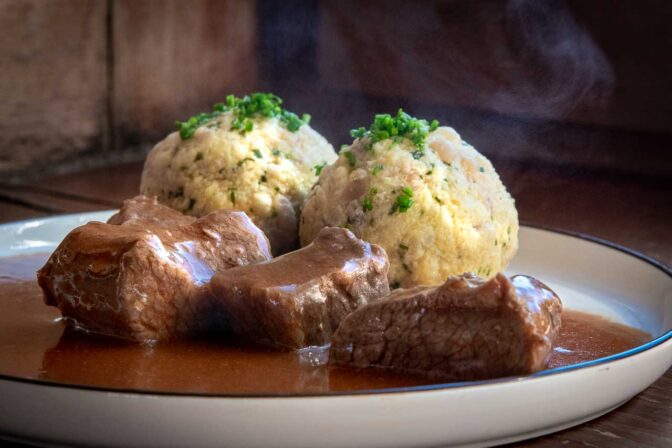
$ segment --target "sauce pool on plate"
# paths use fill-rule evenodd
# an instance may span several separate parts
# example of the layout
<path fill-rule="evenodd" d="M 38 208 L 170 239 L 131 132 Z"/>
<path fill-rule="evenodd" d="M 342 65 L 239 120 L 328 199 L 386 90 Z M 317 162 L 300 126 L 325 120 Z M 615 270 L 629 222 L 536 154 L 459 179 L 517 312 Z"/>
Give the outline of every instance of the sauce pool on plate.
<path fill-rule="evenodd" d="M 323 365 L 326 352 L 282 352 L 225 338 L 161 343 L 154 345 L 141 345 L 72 330 L 64 324 L 57 309 L 44 305 L 41 291 L 34 278 L 36 269 L 45 262 L 47 254 L 0 259 L 0 301 L 3 311 L 0 315 L 0 375 L 58 383 L 116 389 L 186 393 L 241 394 L 303 394 L 405 387 L 432 384 L 437 382 L 418 376 L 405 375 L 374 369 L 360 371 Z M 548 363 L 549 368 L 564 366 L 615 354 L 638 346 L 652 339 L 648 333 L 593 315 L 565 309 L 562 316 L 561 332 Z"/>

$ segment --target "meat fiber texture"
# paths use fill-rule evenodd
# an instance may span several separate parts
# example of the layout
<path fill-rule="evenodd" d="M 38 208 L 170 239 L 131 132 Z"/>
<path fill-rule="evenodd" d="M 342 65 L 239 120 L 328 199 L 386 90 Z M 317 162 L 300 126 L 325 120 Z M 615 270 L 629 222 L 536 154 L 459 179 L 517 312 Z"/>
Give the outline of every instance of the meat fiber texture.
<path fill-rule="evenodd" d="M 473 380 L 532 373 L 544 369 L 561 324 L 561 301 L 550 289 L 535 279 L 518 275 L 510 280 L 501 273 L 488 282 L 471 275 L 449 278 L 443 285 L 436 287 L 418 287 L 406 290 L 396 290 L 385 300 L 358 309 L 345 319 L 334 335 L 330 355 L 332 363 L 360 368 L 377 367 L 448 380 Z"/>
<path fill-rule="evenodd" d="M 379 247 L 358 239 L 349 230 L 338 228 L 324 228 L 310 245 L 267 262 L 235 268 L 215 274 L 211 282 L 212 293 L 216 298 L 216 307 L 230 318 L 230 327 L 235 334 L 257 342 L 289 349 L 297 349 L 313 346 L 321 346 L 329 343 L 332 333 L 349 313 L 362 306 L 376 301 L 389 294 L 387 276 L 389 265 L 385 251 Z"/>
<path fill-rule="evenodd" d="M 69 233 L 37 274 L 39 284 L 44 292 L 46 305 L 57 306 L 66 318 L 82 330 L 143 342 L 172 339 L 203 331 L 225 330 L 226 319 L 210 308 L 203 287 L 216 271 L 271 259 L 269 241 L 243 212 L 222 210 L 198 219 L 186 216 L 160 204 L 154 198 L 138 197 L 125 202 L 119 213 L 110 218 L 109 223 L 91 222 L 77 228 Z"/>

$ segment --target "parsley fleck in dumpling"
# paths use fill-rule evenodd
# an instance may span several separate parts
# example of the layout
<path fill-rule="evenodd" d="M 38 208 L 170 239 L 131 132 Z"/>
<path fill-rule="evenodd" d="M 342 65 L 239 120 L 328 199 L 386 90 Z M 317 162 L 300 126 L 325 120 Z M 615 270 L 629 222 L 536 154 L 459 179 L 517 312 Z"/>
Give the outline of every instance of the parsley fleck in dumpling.
<path fill-rule="evenodd" d="M 503 270 L 517 251 L 518 215 L 513 201 L 490 162 L 449 127 L 439 127 L 437 121 L 429 122 L 412 117 L 400 110 L 396 116 L 377 115 L 369 131 L 363 128 L 351 131 L 355 140 L 351 146 L 343 148 L 336 163 L 324 168 L 304 207 L 301 219 L 300 236 L 302 244 L 309 244 L 323 226 L 341 226 L 349 228 L 360 238 L 385 248 L 390 260 L 389 280 L 392 285 L 407 287 L 423 284 L 438 284 L 444 282 L 447 276 L 470 272 L 488 278 Z"/>
<path fill-rule="evenodd" d="M 229 95 L 225 104 L 216 104 L 212 112 L 199 114 L 185 122 L 177 122 L 178 129 L 156 145 L 147 157 L 142 175 L 141 192 L 149 196 L 157 196 L 160 202 L 190 215 L 201 216 L 218 209 L 231 208 L 245 211 L 269 238 L 274 254 L 280 254 L 295 248 L 298 243 L 298 217 L 302 206 L 322 167 L 336 160 L 337 156 L 332 146 L 318 133 L 309 126 L 309 115 L 300 117 L 281 108 L 282 100 L 273 94 L 256 93 L 242 98 Z"/>

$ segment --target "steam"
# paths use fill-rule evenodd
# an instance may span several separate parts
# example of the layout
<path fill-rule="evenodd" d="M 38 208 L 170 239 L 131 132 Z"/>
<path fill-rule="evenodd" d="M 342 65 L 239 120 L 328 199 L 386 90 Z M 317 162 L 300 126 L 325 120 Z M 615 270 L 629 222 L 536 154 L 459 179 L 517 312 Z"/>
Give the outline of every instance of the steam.
<path fill-rule="evenodd" d="M 515 91 L 500 90 L 493 96 L 491 105 L 495 109 L 510 108 L 517 112 L 526 111 L 552 118 L 562 118 L 581 104 L 603 105 L 608 100 L 615 83 L 614 72 L 607 58 L 584 27 L 579 24 L 566 4 L 561 1 L 509 0 L 506 10 L 507 28 L 512 44 L 508 49 L 512 58 L 524 61 L 523 66 L 536 67 L 531 74 L 520 66 L 512 68 L 507 77 L 520 88 Z"/>
<path fill-rule="evenodd" d="M 394 2 L 394 8 L 370 8 L 365 4 L 354 12 L 349 2 L 327 2 L 327 12 L 322 16 L 326 47 L 321 50 L 321 74 L 329 84 L 341 86 L 354 92 L 361 91 L 385 96 L 396 95 L 429 104 L 433 103 L 456 105 L 510 114 L 553 119 L 563 118 L 578 108 L 601 106 L 608 101 L 615 84 L 614 72 L 607 58 L 586 29 L 577 20 L 571 10 L 563 0 L 511 0 L 504 5 L 497 2 L 481 2 L 478 7 L 460 2 L 423 7 L 424 3 Z"/>

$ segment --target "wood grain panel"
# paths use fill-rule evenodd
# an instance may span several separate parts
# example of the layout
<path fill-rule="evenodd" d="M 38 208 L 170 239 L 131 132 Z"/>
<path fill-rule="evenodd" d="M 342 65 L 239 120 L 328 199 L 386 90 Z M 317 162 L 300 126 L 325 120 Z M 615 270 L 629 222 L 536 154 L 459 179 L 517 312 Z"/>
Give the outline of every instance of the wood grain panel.
<path fill-rule="evenodd" d="M 52 191 L 39 188 L 7 186 L 8 185 L 0 185 L 0 200 L 4 200 L 19 205 L 27 206 L 46 213 L 70 213 L 90 211 L 94 210 L 118 208 L 122 203 L 107 200 L 89 200 L 73 195 L 61 194 Z"/>
<path fill-rule="evenodd" d="M 114 3 L 114 92 L 113 97 L 117 147 L 153 144 L 174 128 L 174 121 L 204 110 L 209 110 L 214 103 L 221 102 L 227 93 L 247 93 L 254 88 L 257 77 L 255 3 L 251 1 L 225 1 L 199 0 L 193 1 L 121 0 Z"/>
<path fill-rule="evenodd" d="M 227 94 L 272 89 L 285 98 L 289 109 L 314 114 L 314 126 L 336 144 L 349 142 L 348 129 L 368 123 L 374 113 L 404 107 L 411 112 L 453 125 L 488 156 L 527 162 L 583 167 L 657 177 L 670 176 L 672 159 L 672 64 L 668 55 L 672 42 L 672 3 L 662 0 L 627 2 L 564 0 L 491 0 L 473 3 L 451 0 L 404 1 L 218 0 L 0 0 L 0 179 L 30 169 L 34 176 L 135 159 L 174 128 L 174 121 L 208 109 Z"/>
<path fill-rule="evenodd" d="M 526 169 L 515 164 L 500 163 L 497 167 L 503 181 L 514 198 L 522 221 L 586 234 L 612 241 L 655 258 L 668 266 L 672 266 L 672 241 L 669 237 L 669 229 L 672 222 L 672 184 L 663 180 L 646 184 L 639 179 L 613 175 L 558 172 L 554 170 Z M 669 245 L 660 243 L 669 240 Z"/>
<path fill-rule="evenodd" d="M 33 164 L 46 164 L 92 148 L 102 149 L 105 136 L 106 122 L 106 53 L 105 36 L 106 2 L 81 0 L 2 0 L 0 4 L 0 141 L 0 173 L 24 169 Z"/>
<path fill-rule="evenodd" d="M 36 186 L 30 185 L 23 188 L 27 190 L 33 190 L 37 188 L 42 192 L 52 192 L 55 196 L 78 197 L 81 201 L 100 205 L 100 209 L 108 209 L 120 206 L 123 200 L 136 196 L 139 192 L 140 181 L 143 163 L 125 163 L 108 166 L 103 168 L 90 169 L 80 173 L 59 175 L 49 177 L 47 181 Z"/>
<path fill-rule="evenodd" d="M 0 196 L 0 223 L 15 221 L 45 216 L 50 213 L 42 210 L 37 210 L 31 206 L 21 205 Z"/>

